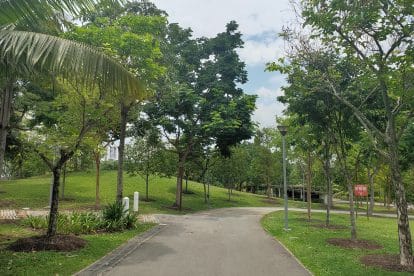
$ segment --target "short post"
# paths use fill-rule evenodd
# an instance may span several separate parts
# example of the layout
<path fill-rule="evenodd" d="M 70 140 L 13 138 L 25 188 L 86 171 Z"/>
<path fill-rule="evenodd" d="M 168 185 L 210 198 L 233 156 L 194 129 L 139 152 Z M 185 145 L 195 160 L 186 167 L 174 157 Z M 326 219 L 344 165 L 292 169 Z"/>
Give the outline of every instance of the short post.
<path fill-rule="evenodd" d="M 123 208 L 126 213 L 130 212 L 129 211 L 129 199 L 128 197 L 124 197 L 122 201 L 123 204 Z"/>
<path fill-rule="evenodd" d="M 134 192 L 134 206 L 133 208 L 134 212 L 138 212 L 139 208 L 139 192 Z"/>

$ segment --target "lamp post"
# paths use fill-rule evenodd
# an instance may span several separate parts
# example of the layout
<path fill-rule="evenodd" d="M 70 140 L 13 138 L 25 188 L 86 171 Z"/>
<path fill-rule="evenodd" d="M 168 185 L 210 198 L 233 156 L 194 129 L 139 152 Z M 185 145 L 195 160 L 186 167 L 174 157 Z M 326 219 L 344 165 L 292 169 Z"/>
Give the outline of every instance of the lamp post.
<path fill-rule="evenodd" d="M 283 162 L 283 172 L 284 192 L 284 223 L 285 225 L 284 230 L 289 230 L 288 225 L 288 205 L 287 186 L 286 167 L 286 151 L 285 140 L 285 136 L 287 133 L 287 126 L 281 125 L 277 126 L 277 127 L 280 132 L 282 136 L 282 142 Z"/>

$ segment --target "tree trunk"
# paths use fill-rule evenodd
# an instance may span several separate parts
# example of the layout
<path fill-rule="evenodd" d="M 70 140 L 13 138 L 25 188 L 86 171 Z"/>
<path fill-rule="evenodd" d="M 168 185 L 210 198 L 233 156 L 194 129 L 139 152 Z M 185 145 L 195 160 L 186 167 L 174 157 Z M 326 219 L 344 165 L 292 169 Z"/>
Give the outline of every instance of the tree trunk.
<path fill-rule="evenodd" d="M 312 202 L 311 195 L 311 184 L 312 180 L 311 167 L 311 153 L 312 152 L 308 151 L 307 166 L 307 196 L 307 209 L 308 219 L 310 222 L 311 218 L 311 200 Z M 280 195 L 280 190 L 279 193 Z"/>
<path fill-rule="evenodd" d="M 123 172 L 124 150 L 125 146 L 126 130 L 127 118 L 129 110 L 129 106 L 128 108 L 124 103 L 121 103 L 121 114 L 120 133 L 120 137 L 118 151 L 118 160 L 117 181 L 117 188 L 116 201 L 118 202 L 122 202 L 123 194 Z"/>
<path fill-rule="evenodd" d="M 6 146 L 7 135 L 9 130 L 10 117 L 12 104 L 14 79 L 14 78 L 9 76 L 5 87 L 4 88 L 2 97 L 1 101 L 0 120 L 0 178 L 2 178 L 4 173 L 4 162 Z"/>
<path fill-rule="evenodd" d="M 57 229 L 58 204 L 59 202 L 58 195 L 59 197 L 59 189 L 60 179 L 61 167 L 57 166 L 56 165 L 53 169 L 53 178 L 52 197 L 50 209 L 49 220 L 47 233 L 47 237 L 51 237 L 56 235 Z"/>
<path fill-rule="evenodd" d="M 228 188 L 228 201 L 231 201 L 231 190 L 232 189 Z"/>
<path fill-rule="evenodd" d="M 100 155 L 99 150 L 97 150 L 94 155 L 95 155 L 96 174 L 96 183 L 95 204 L 95 208 L 98 210 L 100 207 Z"/>
<path fill-rule="evenodd" d="M 373 168 L 372 172 L 371 174 L 371 170 L 368 166 L 367 170 L 369 182 L 369 190 L 370 196 L 369 194 L 369 199 L 368 216 L 372 216 L 374 208 L 375 202 L 375 198 L 374 200 L 375 195 L 374 180 L 376 174 L 378 173 L 380 167 L 379 165 L 374 169 Z"/>
<path fill-rule="evenodd" d="M 146 200 L 148 203 L 149 199 L 149 172 L 147 169 L 145 181 L 146 185 Z"/>
<path fill-rule="evenodd" d="M 391 180 L 395 189 L 395 199 L 397 210 L 398 231 L 400 251 L 400 264 L 404 266 L 413 266 L 414 262 L 412 248 L 412 241 L 409 223 L 408 214 L 408 208 L 406 199 L 405 190 L 402 180 L 400 172 L 399 163 L 398 148 L 396 144 L 391 142 L 390 144 L 389 151 L 391 167 Z"/>
<path fill-rule="evenodd" d="M 188 176 L 189 175 L 185 174 L 185 192 L 188 193 Z"/>
<path fill-rule="evenodd" d="M 178 207 L 181 212 L 182 209 L 182 185 L 184 173 L 184 165 L 185 161 L 181 153 L 180 155 L 179 158 L 177 173 L 176 193 L 176 200 L 174 206 Z"/>
<path fill-rule="evenodd" d="M 65 165 L 63 167 L 63 171 L 62 186 L 61 199 L 65 199 L 65 193 L 66 177 L 66 162 Z"/>
<path fill-rule="evenodd" d="M 350 214 L 351 232 L 351 238 L 352 240 L 356 240 L 357 238 L 357 234 L 356 221 L 354 204 L 353 187 L 351 179 L 348 178 L 347 180 L 347 184 L 349 196 L 349 202 Z"/>
<path fill-rule="evenodd" d="M 204 195 L 204 202 L 207 203 L 207 194 L 206 185 L 205 181 L 203 181 Z"/>
<path fill-rule="evenodd" d="M 332 205 L 332 185 L 330 167 L 330 159 L 329 146 L 325 145 L 325 150 L 323 166 L 325 176 L 326 180 L 327 190 L 327 196 L 326 215 L 326 225 L 328 226 L 330 223 L 330 212 Z"/>

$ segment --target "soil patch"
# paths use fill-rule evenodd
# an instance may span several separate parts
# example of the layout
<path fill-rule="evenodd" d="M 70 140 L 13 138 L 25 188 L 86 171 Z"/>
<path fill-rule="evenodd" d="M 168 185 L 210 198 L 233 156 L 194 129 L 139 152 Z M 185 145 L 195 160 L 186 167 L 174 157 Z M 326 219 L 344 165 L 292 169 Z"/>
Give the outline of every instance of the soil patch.
<path fill-rule="evenodd" d="M 9 200 L 8 200 L 2 199 L 4 200 L 0 200 L 0 208 L 10 208 L 10 206 L 13 206 L 14 202 L 15 201 Z"/>
<path fill-rule="evenodd" d="M 77 250 L 83 248 L 86 244 L 85 240 L 73 235 L 56 235 L 56 236 L 49 238 L 45 236 L 36 236 L 25 238 L 19 239 L 8 246 L 8 249 L 17 252 L 47 251 L 72 251 Z"/>
<path fill-rule="evenodd" d="M 332 224 L 328 225 L 324 224 L 313 224 L 310 226 L 317 228 L 327 229 L 332 230 L 342 230 L 347 229 L 349 228 L 343 225 L 336 225 Z"/>
<path fill-rule="evenodd" d="M 405 267 L 401 265 L 400 264 L 400 260 L 398 255 L 384 254 L 378 255 L 380 254 L 376 255 L 367 255 L 360 258 L 361 263 L 362 263 L 367 266 L 371 266 L 384 269 L 385 270 L 396 272 L 414 272 L 414 267 Z"/>
<path fill-rule="evenodd" d="M 342 238 L 332 238 L 327 240 L 328 243 L 337 246 L 345 248 L 356 248 L 374 250 L 384 248 L 376 242 L 375 241 L 365 240 L 359 240 L 361 239 L 354 240 Z"/>

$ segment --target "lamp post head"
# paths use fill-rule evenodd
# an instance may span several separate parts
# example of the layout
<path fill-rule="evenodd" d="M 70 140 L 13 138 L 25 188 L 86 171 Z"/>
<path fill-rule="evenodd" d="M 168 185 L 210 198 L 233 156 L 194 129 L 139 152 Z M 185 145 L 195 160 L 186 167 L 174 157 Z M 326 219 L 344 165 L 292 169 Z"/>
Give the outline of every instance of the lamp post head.
<path fill-rule="evenodd" d="M 287 132 L 288 127 L 284 125 L 281 125 L 277 126 L 277 127 L 280 132 L 282 136 L 284 136 L 288 133 Z"/>

